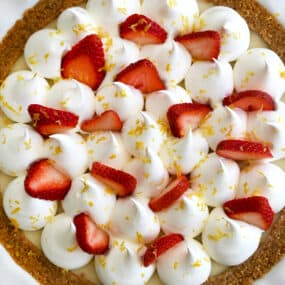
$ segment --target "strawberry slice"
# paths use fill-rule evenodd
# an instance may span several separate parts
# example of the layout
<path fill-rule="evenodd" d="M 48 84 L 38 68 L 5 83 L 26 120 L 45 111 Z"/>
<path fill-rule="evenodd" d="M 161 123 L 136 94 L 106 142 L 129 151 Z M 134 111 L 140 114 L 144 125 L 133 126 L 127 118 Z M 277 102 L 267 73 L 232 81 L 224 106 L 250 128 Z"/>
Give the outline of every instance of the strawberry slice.
<path fill-rule="evenodd" d="M 189 182 L 186 176 L 180 176 L 171 182 L 162 192 L 159 196 L 151 199 L 149 203 L 149 207 L 155 212 L 157 212 L 170 207 L 170 206 L 184 194 L 184 192 L 188 190 L 189 186 Z"/>
<path fill-rule="evenodd" d="M 147 59 L 143 59 L 129 65 L 116 75 L 115 81 L 119 81 L 132 86 L 140 90 L 144 93 L 149 93 L 151 92 L 165 89 L 165 85 L 160 78 L 157 70 L 153 63 Z"/>
<path fill-rule="evenodd" d="M 275 106 L 273 98 L 267 93 L 262 91 L 256 90 L 249 90 L 237 93 L 236 93 L 226 97 L 223 100 L 223 105 L 230 106 L 230 107 L 243 109 L 243 110 L 248 112 L 255 111 L 268 111 L 275 110 Z"/>
<path fill-rule="evenodd" d="M 104 79 L 106 73 L 104 68 L 105 66 L 104 51 L 102 41 L 97 35 L 93 34 L 87 36 L 80 41 L 69 51 L 65 54 L 62 60 L 62 78 L 72 78 L 77 80 L 89 86 L 94 90 L 96 90 Z"/>
<path fill-rule="evenodd" d="M 96 116 L 91 119 L 83 121 L 81 125 L 81 129 L 84 131 L 88 132 L 103 131 L 120 131 L 122 128 L 123 124 L 119 116 L 115 111 L 111 110 L 104 111 L 100 116 Z"/>
<path fill-rule="evenodd" d="M 78 116 L 72 113 L 67 111 L 50 108 L 42 105 L 36 104 L 32 104 L 28 106 L 28 111 L 31 117 L 33 125 L 38 132 L 43 135 L 48 135 L 65 132 L 71 129 L 75 128 L 78 122 Z"/>
<path fill-rule="evenodd" d="M 216 31 L 207 30 L 209 31 L 196 32 L 176 37 L 175 40 L 182 44 L 190 53 L 194 59 L 199 60 L 210 60 L 218 58 L 220 52 L 221 44 L 221 35 Z"/>
<path fill-rule="evenodd" d="M 108 186 L 120 197 L 124 197 L 132 194 L 136 187 L 137 181 L 135 177 L 125 172 L 111 167 L 103 164 L 99 162 L 95 162 L 92 164 L 91 175 L 93 176 L 97 179 Z"/>
<path fill-rule="evenodd" d="M 272 157 L 269 147 L 260 142 L 256 142 L 236 139 L 230 139 L 228 140 L 224 140 L 219 143 L 216 149 L 216 153 L 221 156 L 227 158 L 235 160 L 252 160 L 268 158 Z"/>
<path fill-rule="evenodd" d="M 79 246 L 82 250 L 90 254 L 104 254 L 109 248 L 109 236 L 103 229 L 99 228 L 93 220 L 85 213 L 82 213 L 74 217 L 73 221 L 76 228 L 76 239 Z"/>
<path fill-rule="evenodd" d="M 174 233 L 162 236 L 157 239 L 150 245 L 146 251 L 143 256 L 143 262 L 146 267 L 155 262 L 158 258 L 160 256 L 168 250 L 175 246 L 177 244 L 184 240 L 184 237 L 180 234 Z"/>
<path fill-rule="evenodd" d="M 158 24 L 149 18 L 143 15 L 137 14 L 133 14 L 127 18 L 124 22 L 119 25 L 120 35 L 123 38 L 134 42 L 139 45 L 156 44 L 160 44 L 165 42 L 167 37 L 167 32 Z"/>
<path fill-rule="evenodd" d="M 193 129 L 197 128 L 202 120 L 211 110 L 211 109 L 208 105 L 196 103 L 181 103 L 179 104 L 175 104 L 169 107 L 167 114 L 168 121 L 173 135 L 176 137 L 183 137 L 187 132 L 190 126 Z"/>
<path fill-rule="evenodd" d="M 230 200 L 224 203 L 223 208 L 225 212 L 230 218 L 243 221 L 267 231 L 268 227 L 269 228 L 273 221 L 274 213 L 269 203 L 267 198 L 260 196 L 254 196 L 250 197 Z"/>
<path fill-rule="evenodd" d="M 63 200 L 65 196 L 69 190 L 71 185 L 71 178 L 61 169 L 52 161 L 48 159 L 41 159 L 31 164 L 27 172 L 27 175 L 24 182 L 25 190 L 31 197 L 47 200 Z"/>

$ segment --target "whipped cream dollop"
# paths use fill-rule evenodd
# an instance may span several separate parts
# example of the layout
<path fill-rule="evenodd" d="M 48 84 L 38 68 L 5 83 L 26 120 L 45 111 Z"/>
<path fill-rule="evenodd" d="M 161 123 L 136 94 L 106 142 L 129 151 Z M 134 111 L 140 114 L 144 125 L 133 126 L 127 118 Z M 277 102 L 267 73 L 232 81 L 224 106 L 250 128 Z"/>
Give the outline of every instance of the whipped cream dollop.
<path fill-rule="evenodd" d="M 200 243 L 194 239 L 186 238 L 185 240 L 179 243 L 167 251 L 162 255 L 158 258 L 157 267 L 157 271 L 160 278 L 165 284 L 170 285 L 196 285 L 201 284 L 208 279 L 211 271 L 211 262 L 209 257 L 204 249 Z"/>
<path fill-rule="evenodd" d="M 131 174 L 135 177 L 137 181 L 137 185 L 134 194 L 140 197 L 146 197 L 148 198 L 157 196 L 161 190 L 165 188 L 168 183 L 169 179 L 169 175 L 163 163 L 157 153 L 150 148 L 146 148 L 145 156 L 138 158 L 134 158 L 129 161 L 124 167 L 124 171 Z"/>
<path fill-rule="evenodd" d="M 220 53 L 218 58 L 228 61 L 233 61 L 235 60 L 248 49 L 250 41 L 250 31 L 246 22 L 236 11 L 228 7 L 220 6 L 216 6 L 208 9 L 203 12 L 197 22 L 198 22 L 196 29 L 200 31 L 215 30 L 220 32 L 221 38 L 221 48 Z"/>
<path fill-rule="evenodd" d="M 122 141 L 121 134 L 109 131 L 98 131 L 88 136 L 86 142 L 87 147 L 89 164 L 89 168 L 91 169 L 93 161 L 97 161 L 118 169 L 122 169 L 127 162 L 130 158 L 130 155 L 127 150 Z"/>
<path fill-rule="evenodd" d="M 58 215 L 49 223 L 45 227 L 42 233 L 41 238 L 41 246 L 44 253 L 47 258 L 54 264 L 59 267 L 69 270 L 80 268 L 89 263 L 93 256 L 84 252 L 77 243 L 75 233 L 76 235 L 76 229 L 74 224 L 72 218 L 63 213 Z"/>
<path fill-rule="evenodd" d="M 247 223 L 229 218 L 224 212 L 222 208 L 215 208 L 210 214 L 205 226 L 202 236 L 203 245 L 210 256 L 212 258 L 218 263 L 229 266 L 237 265 L 248 259 L 256 250 L 259 244 L 262 232 L 262 230 Z"/>
<path fill-rule="evenodd" d="M 116 111 L 123 122 L 143 109 L 144 102 L 142 93 L 139 90 L 120 82 L 114 82 L 101 87 L 97 92 L 96 95 L 95 112 L 99 115 L 105 111 L 110 109 Z"/>
<path fill-rule="evenodd" d="M 35 73 L 31 71 L 25 70 L 21 70 L 10 74 L 4 81 L 0 89 L 0 104 L 1 108 L 7 117 L 15 122 L 24 123 L 30 122 L 31 118 L 28 112 L 28 106 L 31 104 L 38 104 L 45 105 L 48 92 L 49 86 L 48 82 L 43 78 L 39 76 Z"/>
<path fill-rule="evenodd" d="M 185 86 L 190 95 L 192 99 L 200 103 L 205 104 L 210 103 L 212 107 L 222 103 L 222 100 L 227 96 L 232 94 L 233 90 L 233 73 L 231 65 L 227 62 L 222 60 L 215 60 L 211 62 L 207 61 L 197 61 L 192 64 L 185 78 Z"/>
<path fill-rule="evenodd" d="M 63 208 L 66 214 L 72 217 L 83 212 L 87 212 L 92 219 L 98 224 L 105 225 L 109 220 L 116 201 L 116 197 L 114 193 L 103 184 L 93 177 L 89 174 L 84 174 L 73 179 L 70 189 L 62 202 Z"/>
<path fill-rule="evenodd" d="M 169 0 L 164 1 L 158 0 L 144 0 L 142 2 L 141 13 L 153 19 L 159 24 L 166 29 L 169 34 L 169 37 L 173 37 L 179 34 L 185 34 L 191 32 L 192 30 L 195 17 L 197 17 L 199 11 L 198 9 L 198 5 L 196 0 L 181 0 L 177 1 Z"/>
<path fill-rule="evenodd" d="M 254 48 L 249 50 L 239 57 L 234 66 L 234 82 L 235 88 L 238 92 L 248 90 L 260 90 L 269 93 L 275 100 L 279 100 L 283 94 L 285 90 L 285 68 L 283 63 L 279 56 L 274 52 L 266 48 Z"/>
<path fill-rule="evenodd" d="M 177 84 L 181 82 L 184 78 L 191 64 L 191 56 L 184 46 L 177 42 L 169 38 L 165 43 L 158 45 L 146 45 L 141 48 L 141 58 L 146 58 L 150 60 L 154 64 L 157 69 L 160 76 L 167 84 Z"/>
<path fill-rule="evenodd" d="M 182 197 L 177 200 L 168 208 L 159 212 L 158 211 L 158 215 L 162 230 L 167 234 L 172 233 L 179 233 L 188 238 L 193 238 L 197 236 L 201 233 L 203 229 L 209 214 L 207 206 L 203 199 L 194 193 L 191 188 L 184 193 Z"/>
<path fill-rule="evenodd" d="M 46 105 L 53 108 L 68 111 L 78 115 L 79 119 L 79 123 L 84 120 L 92 118 L 95 112 L 95 96 L 91 88 L 86 85 L 79 82 L 73 79 L 63 79 L 54 84 L 50 90 L 47 97 L 47 101 Z"/>
<path fill-rule="evenodd" d="M 44 29 L 38 31 L 31 35 L 31 36 L 26 43 L 24 51 L 24 55 L 26 63 L 32 71 L 36 73 L 40 76 L 51 79 L 59 78 L 61 75 L 61 63 L 62 57 L 65 52 L 70 49 L 70 45 L 69 41 L 65 38 L 64 34 L 57 30 L 53 29 Z"/>
<path fill-rule="evenodd" d="M 95 267 L 97 275 L 101 282 L 106 285 L 135 285 L 145 285 L 149 280 L 153 274 L 155 270 L 155 266 L 153 264 L 147 267 L 144 266 L 142 262 L 142 255 L 145 248 L 140 245 L 142 244 L 133 243 L 129 241 L 120 239 L 113 239 L 111 246 L 108 252 L 104 255 L 95 255 Z"/>
<path fill-rule="evenodd" d="M 33 128 L 27 125 L 20 123 L 14 123 L 16 124 L 11 124 L 4 128 L 0 129 L 0 169 L 6 174 L 12 176 L 18 176 L 25 173 L 30 164 L 36 160 L 44 157 L 44 150 L 43 139 L 41 135 L 36 132 Z"/>
<path fill-rule="evenodd" d="M 137 157 L 144 156 L 147 147 L 151 148 L 156 152 L 158 152 L 160 148 L 162 141 L 162 135 L 159 128 L 157 124 L 151 117 L 147 112 L 139 112 L 125 121 L 122 131 L 122 136 L 124 144 L 129 152 L 133 155 Z"/>
<path fill-rule="evenodd" d="M 208 151 L 208 144 L 205 138 L 201 134 L 200 130 L 193 130 L 189 129 L 188 133 L 182 138 L 178 138 L 170 137 L 166 140 L 163 143 L 159 154 L 165 166 L 170 174 L 177 174 L 177 175 L 190 173 L 198 162 L 207 155 Z"/>
<path fill-rule="evenodd" d="M 225 106 L 220 105 L 207 115 L 205 119 L 201 125 L 201 130 L 209 145 L 212 150 L 215 150 L 218 143 L 223 140 L 227 139 L 234 138 L 240 139 L 245 138 L 246 134 L 247 120 L 247 116 L 246 112 L 241 109 L 237 108 L 232 109 L 232 108 Z"/>
<path fill-rule="evenodd" d="M 31 231 L 36 231 L 42 229 L 48 222 L 52 221 L 56 214 L 57 208 L 57 201 L 50 201 L 34 198 L 26 193 L 24 183 L 25 179 L 25 175 L 21 175 L 11 181 L 8 185 L 4 193 L 3 202 L 3 206 L 6 214 L 15 227 L 22 230 Z"/>
<path fill-rule="evenodd" d="M 285 205 L 284 188 L 283 184 L 285 180 L 285 172 L 281 168 L 274 164 L 270 163 L 260 162 L 255 162 L 257 163 L 252 163 L 246 167 L 241 171 L 240 176 L 237 194 L 238 198 L 244 197 L 257 196 L 263 196 L 267 198 L 270 205 L 275 213 L 279 212 Z"/>
<path fill-rule="evenodd" d="M 46 150 L 47 157 L 53 160 L 68 174 L 73 178 L 82 174 L 85 172 L 88 166 L 88 157 L 86 144 L 83 138 L 79 134 L 73 133 L 66 133 L 62 134 L 55 134 L 50 136 L 45 142 L 44 146 Z"/>
<path fill-rule="evenodd" d="M 234 199 L 236 195 L 237 186 L 238 186 L 240 170 L 238 164 L 233 160 L 225 158 L 219 156 L 214 153 L 211 153 L 204 159 L 199 162 L 191 173 L 191 188 L 196 192 L 201 195 L 205 201 L 209 206 L 218 207 L 223 205 L 226 201 Z"/>
<path fill-rule="evenodd" d="M 112 232 L 115 236 L 119 236 L 137 243 L 143 244 L 152 242 L 158 235 L 160 231 L 160 226 L 158 218 L 152 210 L 148 207 L 146 199 L 142 199 L 131 197 L 118 199 L 115 205 L 110 221 L 110 228 Z"/>

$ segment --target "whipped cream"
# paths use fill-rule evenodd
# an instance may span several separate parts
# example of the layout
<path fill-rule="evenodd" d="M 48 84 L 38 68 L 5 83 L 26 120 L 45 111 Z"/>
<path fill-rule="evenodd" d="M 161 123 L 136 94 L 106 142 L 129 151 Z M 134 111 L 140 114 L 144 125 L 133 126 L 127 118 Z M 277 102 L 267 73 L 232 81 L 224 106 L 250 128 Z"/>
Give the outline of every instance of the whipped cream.
<path fill-rule="evenodd" d="M 211 153 L 197 165 L 191 173 L 191 188 L 196 192 L 201 195 L 205 201 L 209 206 L 218 207 L 223 205 L 227 201 L 235 198 L 239 179 L 240 170 L 238 165 L 235 161 L 221 157 L 215 154 L 216 153 Z"/>
<path fill-rule="evenodd" d="M 197 24 L 196 30 L 202 31 L 211 30 L 215 30 L 221 33 L 221 49 L 220 54 L 218 58 L 228 61 L 234 61 L 243 53 L 248 49 L 250 41 L 250 32 L 247 24 L 245 20 L 234 10 L 228 7 L 219 6 L 215 6 L 208 9 L 203 12 L 198 19 Z"/>
<path fill-rule="evenodd" d="M 259 244 L 262 232 L 262 230 L 245 222 L 231 219 L 225 214 L 222 208 L 215 208 L 210 214 L 205 226 L 202 236 L 203 245 L 210 256 L 212 258 L 219 263 L 229 266 L 237 265 L 245 261 L 255 252 Z"/>
<path fill-rule="evenodd" d="M 24 55 L 26 63 L 32 71 L 36 73 L 40 76 L 51 79 L 59 78 L 61 75 L 61 63 L 62 57 L 65 52 L 70 49 L 70 44 L 68 41 L 60 31 L 53 29 L 44 29 L 36 32 L 30 37 L 26 43 L 24 51 Z"/>
<path fill-rule="evenodd" d="M 18 176 L 25 173 L 30 164 L 36 160 L 44 157 L 44 153 L 43 140 L 40 134 L 39 134 L 31 127 L 27 125 L 19 123 L 14 123 L 16 124 L 11 124 L 4 128 L 0 129 L 0 169 L 6 174 L 12 176 Z"/>
<path fill-rule="evenodd" d="M 3 206 L 6 214 L 15 227 L 27 231 L 36 231 L 42 229 L 48 222 L 52 221 L 56 214 L 57 208 L 57 201 L 50 201 L 34 198 L 26 193 L 24 183 L 25 179 L 25 175 L 21 175 L 11 181 L 8 185 L 5 191 L 3 199 Z"/>
<path fill-rule="evenodd" d="M 157 267 L 157 271 L 160 278 L 165 284 L 170 285 L 196 285 L 201 284 L 208 279 L 211 269 L 211 262 L 209 257 L 200 243 L 195 240 L 191 239 L 186 239 L 175 246 L 167 251 L 162 255 L 158 258 Z"/>
<path fill-rule="evenodd" d="M 49 89 L 49 85 L 47 81 L 33 72 L 25 70 L 20 70 L 22 71 L 17 71 L 9 75 L 4 81 L 1 87 L 0 92 L 0 104 L 1 108 L 7 117 L 15 122 L 24 123 L 30 122 L 31 118 L 29 114 L 27 109 L 30 104 L 38 104 L 45 105 L 48 91 Z"/>
<path fill-rule="evenodd" d="M 235 88 L 238 92 L 246 90 L 260 90 L 269 93 L 275 100 L 279 100 L 283 94 L 285 90 L 285 69 L 284 65 L 282 61 L 276 53 L 271 50 L 264 48 L 253 48 L 244 53 L 236 62 L 233 69 L 234 73 L 234 82 Z"/>
<path fill-rule="evenodd" d="M 205 61 L 198 61 L 193 63 L 190 68 L 185 78 L 185 86 L 187 90 L 190 94 L 191 98 L 197 102 L 204 104 L 210 103 L 212 107 L 214 107 L 219 104 L 222 104 L 222 100 L 227 96 L 232 94 L 233 90 L 233 73 L 231 65 L 227 62 L 222 60 L 214 60 L 213 62 Z"/>
<path fill-rule="evenodd" d="M 139 90 L 120 82 L 114 82 L 101 87 L 96 94 L 96 98 L 95 109 L 97 114 L 99 115 L 105 111 L 110 109 L 116 111 L 123 122 L 143 109 L 144 102 L 142 93 Z"/>
<path fill-rule="evenodd" d="M 64 214 L 60 214 L 55 217 L 53 221 L 47 224 L 44 229 L 41 236 L 41 246 L 44 253 L 47 258 L 54 264 L 59 267 L 69 270 L 77 269 L 89 263 L 93 256 L 84 252 L 77 243 L 75 233 L 76 233 L 76 229 L 74 224 L 72 218 Z"/>
<path fill-rule="evenodd" d="M 142 244 L 133 243 L 129 241 L 125 240 L 118 239 L 114 239 L 111 244 L 111 247 L 108 252 L 104 255 L 99 255 L 95 256 L 95 267 L 97 275 L 101 282 L 105 285 L 135 285 L 145 285 L 149 280 L 153 274 L 155 270 L 155 266 L 153 265 L 146 267 L 143 265 L 141 256 L 140 252 L 142 252 L 145 248 L 140 245 Z"/>

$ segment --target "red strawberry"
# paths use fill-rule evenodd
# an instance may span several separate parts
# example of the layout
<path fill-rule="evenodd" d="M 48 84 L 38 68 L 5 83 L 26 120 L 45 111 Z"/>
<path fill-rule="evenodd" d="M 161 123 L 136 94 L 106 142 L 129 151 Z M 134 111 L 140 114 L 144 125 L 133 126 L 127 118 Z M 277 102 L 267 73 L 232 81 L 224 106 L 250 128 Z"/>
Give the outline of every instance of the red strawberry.
<path fill-rule="evenodd" d="M 253 111 L 267 111 L 274 110 L 275 108 L 274 100 L 272 98 L 268 93 L 262 91 L 256 90 L 248 90 L 246 91 L 245 91 L 233 94 L 224 98 L 223 103 L 223 105 L 229 105 L 229 106 L 238 108 L 243 109 L 243 110 L 248 112 Z"/>
<path fill-rule="evenodd" d="M 115 81 L 119 81 L 132 86 L 140 90 L 144 93 L 148 93 L 160 90 L 165 89 L 165 85 L 160 78 L 157 70 L 153 63 L 147 59 L 143 59 L 129 65 L 116 75 Z"/>
<path fill-rule="evenodd" d="M 208 105 L 196 103 L 183 103 L 179 104 L 175 104 L 171 106 L 168 110 L 167 115 L 168 120 L 172 133 L 176 137 L 183 137 L 187 132 L 190 126 L 193 129 L 197 128 L 202 120 L 211 110 L 211 109 Z"/>
<path fill-rule="evenodd" d="M 120 36 L 125 39 L 132 41 L 139 45 L 155 44 L 159 44 L 164 43 L 167 37 L 167 33 L 160 25 L 153 21 L 149 18 L 143 15 L 137 14 L 133 14 L 126 19 L 123 23 L 121 23 L 119 27 L 120 31 Z"/>
<path fill-rule="evenodd" d="M 88 132 L 103 131 L 109 131 L 107 130 L 114 131 L 120 131 L 123 125 L 123 124 L 119 116 L 116 112 L 112 110 L 110 110 L 103 112 L 100 116 L 96 116 L 91 119 L 83 121 L 81 125 L 81 129 L 84 131 Z"/>
<path fill-rule="evenodd" d="M 180 198 L 189 187 L 189 182 L 186 176 L 180 176 L 170 183 L 162 193 L 157 197 L 151 199 L 149 203 L 149 207 L 155 212 L 157 212 L 167 208 L 171 206 L 174 202 Z"/>
<path fill-rule="evenodd" d="M 143 257 L 143 260 L 144 266 L 148 266 L 153 263 L 156 262 L 157 258 L 180 242 L 184 240 L 184 238 L 181 234 L 173 233 L 163 236 L 162 236 L 155 240 L 149 247 L 146 251 Z"/>
<path fill-rule="evenodd" d="M 129 195 L 132 194 L 136 187 L 137 182 L 135 177 L 123 171 L 110 167 L 99 162 L 94 162 L 92 166 L 91 172 L 91 176 L 92 175 L 103 183 L 110 187 L 119 197 L 124 197 Z"/>
<path fill-rule="evenodd" d="M 51 108 L 36 104 L 32 104 L 28 106 L 28 111 L 31 117 L 33 125 L 40 134 L 45 135 L 51 135 L 51 134 L 64 132 L 74 128 L 78 122 L 78 116 L 70 112 Z"/>
<path fill-rule="evenodd" d="M 221 38 L 220 34 L 216 31 L 212 31 L 208 30 L 210 31 L 195 32 L 181 36 L 176 37 L 176 39 L 174 39 L 184 45 L 186 49 L 190 52 L 193 58 L 197 60 L 210 60 L 218 58 L 220 52 L 221 42 Z"/>
<path fill-rule="evenodd" d="M 85 213 L 82 213 L 74 217 L 73 221 L 76 228 L 76 237 L 78 244 L 82 250 L 90 254 L 104 254 L 109 248 L 109 236 L 103 229 L 99 228 L 93 220 Z"/>
<path fill-rule="evenodd" d="M 231 200 L 224 203 L 223 208 L 225 212 L 230 218 L 243 221 L 258 227 L 264 230 L 267 230 L 273 222 L 274 213 L 269 203 L 267 198 L 259 196 L 254 196 L 252 197 L 236 199 Z"/>
<path fill-rule="evenodd" d="M 227 158 L 235 160 L 254 160 L 259 159 L 268 158 L 272 157 L 269 147 L 265 145 L 260 142 L 256 142 L 236 139 L 227 139 L 229 140 L 224 140 L 219 143 L 216 149 L 216 153 L 221 156 Z"/>
<path fill-rule="evenodd" d="M 96 90 L 104 79 L 106 73 L 104 68 L 105 66 L 104 51 L 102 41 L 97 35 L 93 34 L 87 36 L 80 41 L 69 51 L 65 54 L 62 60 L 62 78 L 72 78 L 77 80 L 89 86 L 94 90 Z"/>
<path fill-rule="evenodd" d="M 54 162 L 48 159 L 41 159 L 31 164 L 27 172 L 27 175 L 24 183 L 26 192 L 32 197 L 47 200 L 63 200 L 65 196 L 69 190 L 71 185 L 71 180 L 69 176 L 62 170 L 56 166 Z"/>

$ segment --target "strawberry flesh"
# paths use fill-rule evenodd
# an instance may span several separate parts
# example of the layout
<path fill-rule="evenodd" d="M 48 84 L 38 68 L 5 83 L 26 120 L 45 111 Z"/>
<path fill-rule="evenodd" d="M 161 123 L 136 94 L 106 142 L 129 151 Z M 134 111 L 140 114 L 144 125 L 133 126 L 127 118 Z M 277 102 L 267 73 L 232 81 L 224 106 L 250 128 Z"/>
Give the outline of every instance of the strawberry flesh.
<path fill-rule="evenodd" d="M 132 86 L 138 89 L 144 93 L 148 93 L 156 91 L 165 89 L 165 85 L 160 78 L 157 70 L 153 63 L 147 59 L 143 59 L 129 65 L 116 75 L 115 81 L 119 81 Z"/>
<path fill-rule="evenodd" d="M 189 182 L 186 176 L 180 176 L 170 183 L 162 193 L 157 197 L 152 198 L 149 203 L 149 207 L 155 212 L 158 212 L 165 209 L 169 208 L 177 200 L 188 190 L 189 186 Z"/>
<path fill-rule="evenodd" d="M 45 136 L 57 133 L 65 132 L 71 129 L 75 128 L 78 122 L 78 116 L 72 113 L 67 111 L 50 108 L 42 105 L 36 104 L 32 104 L 28 106 L 28 111 L 31 117 L 34 128 L 41 134 Z"/>
<path fill-rule="evenodd" d="M 223 208 L 225 212 L 230 218 L 243 221 L 260 228 L 266 230 L 271 226 L 274 217 L 274 213 L 269 203 L 267 198 L 260 196 L 252 196 L 254 197 L 243 198 L 231 200 L 224 203 Z"/>
<path fill-rule="evenodd" d="M 97 35 L 93 34 L 87 36 L 80 41 L 69 51 L 65 54 L 62 60 L 62 78 L 72 78 L 77 80 L 89 86 L 94 90 L 96 90 L 104 79 L 106 73 L 105 70 L 105 62 L 103 45 L 101 39 Z"/>
<path fill-rule="evenodd" d="M 91 175 L 94 177 L 111 188 L 119 197 L 124 197 L 132 194 L 134 191 L 136 187 L 137 181 L 135 177 L 125 172 L 111 167 L 99 162 L 95 162 L 92 164 Z"/>
<path fill-rule="evenodd" d="M 180 104 L 175 104 L 171 106 L 168 110 L 167 114 L 167 118 L 171 129 L 172 134 L 176 137 L 184 137 L 187 132 L 189 128 L 193 129 L 197 128 L 203 119 L 211 110 L 211 109 L 208 105 L 196 103 L 182 103 Z"/>
<path fill-rule="evenodd" d="M 76 239 L 79 246 L 82 250 L 90 254 L 94 254 L 95 255 L 100 254 L 104 254 L 109 248 L 109 236 L 103 229 L 99 228 L 93 220 L 85 213 L 82 213 L 76 216 L 75 216 L 73 221 L 76 228 Z"/>
<path fill-rule="evenodd" d="M 181 234 L 174 233 L 163 236 L 161 236 L 150 245 L 143 256 L 143 263 L 146 267 L 153 263 L 164 253 L 185 239 L 184 238 Z"/>
<path fill-rule="evenodd" d="M 160 25 L 153 21 L 149 18 L 143 15 L 137 14 L 133 14 L 127 18 L 124 22 L 120 24 L 119 28 L 120 32 L 120 36 L 125 39 L 132 41 L 139 45 L 156 44 L 160 44 L 164 43 L 167 37 L 167 33 Z"/>
<path fill-rule="evenodd" d="M 275 106 L 273 98 L 267 93 L 262 91 L 256 90 L 248 90 L 242 92 L 236 93 L 232 95 L 225 97 L 223 101 L 223 105 L 229 106 L 234 108 L 238 108 L 242 109 L 247 112 L 256 111 L 268 111 L 275 110 Z"/>
<path fill-rule="evenodd" d="M 271 158 L 272 156 L 269 147 L 260 142 L 256 142 L 236 139 L 231 139 L 227 140 L 224 140 L 220 142 L 217 146 L 216 151 L 217 154 L 223 157 L 235 160 L 254 160 L 258 159 Z"/>
<path fill-rule="evenodd" d="M 32 197 L 46 200 L 63 200 L 65 196 L 69 190 L 71 185 L 71 178 L 62 170 L 54 164 L 54 162 L 48 159 L 41 159 L 31 164 L 27 172 L 27 175 L 24 182 L 25 187 L 25 191 Z"/>
<path fill-rule="evenodd" d="M 120 131 L 122 128 L 123 124 L 119 116 L 115 111 L 111 110 L 108 110 L 104 112 L 99 116 L 95 116 L 91 119 L 83 121 L 81 125 L 81 129 L 84 131 L 88 132 L 103 131 Z"/>
<path fill-rule="evenodd" d="M 216 31 L 207 30 L 209 31 L 195 32 L 184 35 L 176 37 L 175 40 L 182 44 L 190 53 L 194 59 L 199 60 L 210 60 L 217 59 L 219 55 L 221 46 L 221 35 Z"/>

